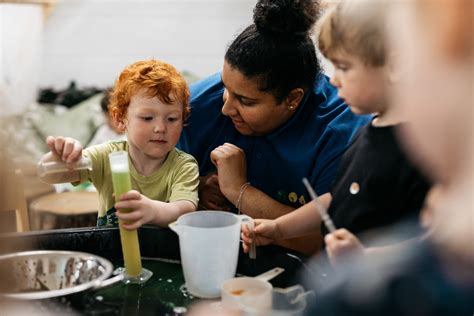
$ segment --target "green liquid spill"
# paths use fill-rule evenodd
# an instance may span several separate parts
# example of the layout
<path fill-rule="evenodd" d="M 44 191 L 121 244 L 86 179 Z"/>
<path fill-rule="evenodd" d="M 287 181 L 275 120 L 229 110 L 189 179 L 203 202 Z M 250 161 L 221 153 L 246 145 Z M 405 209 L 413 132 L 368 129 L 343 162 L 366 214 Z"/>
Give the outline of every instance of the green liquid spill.
<path fill-rule="evenodd" d="M 187 307 L 196 299 L 183 290 L 184 280 L 181 264 L 158 259 L 142 260 L 143 266 L 153 272 L 153 276 L 145 283 L 141 285 L 118 283 L 106 288 L 94 291 L 86 291 L 83 298 L 83 302 L 82 306 L 78 306 L 79 311 L 88 314 L 98 315 L 105 314 L 128 315 L 141 315 L 149 314 L 160 315 L 168 313 L 172 313 L 174 307 L 181 306 Z M 114 261 L 113 263 L 115 268 L 123 266 L 123 261 Z"/>

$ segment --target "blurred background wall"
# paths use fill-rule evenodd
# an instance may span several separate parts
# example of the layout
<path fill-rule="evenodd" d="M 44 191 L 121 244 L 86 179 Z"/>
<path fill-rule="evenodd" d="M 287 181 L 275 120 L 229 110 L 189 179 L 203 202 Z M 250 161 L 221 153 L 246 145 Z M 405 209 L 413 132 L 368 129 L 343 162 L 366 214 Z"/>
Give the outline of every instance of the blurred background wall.
<path fill-rule="evenodd" d="M 252 21 L 253 8 L 257 0 L 0 0 L 0 106 L 3 114 L 19 114 L 35 101 L 40 88 L 64 89 L 74 80 L 78 87 L 97 87 L 102 89 L 113 84 L 115 78 L 124 66 L 140 59 L 155 58 L 162 59 L 189 73 L 191 78 L 201 78 L 220 70 L 227 45 Z"/>
<path fill-rule="evenodd" d="M 236 34 L 251 22 L 253 7 L 256 1 L 250 0 L 64 0 L 58 2 L 45 23 L 42 60 L 42 67 L 40 78 L 41 85 L 61 86 L 74 79 L 80 85 L 84 84 L 102 86 L 110 85 L 125 65 L 140 59 L 153 58 L 163 59 L 181 70 L 186 70 L 200 77 L 216 72 L 221 68 L 226 47 Z"/>
<path fill-rule="evenodd" d="M 26 106 L 36 99 L 42 65 L 42 45 L 44 33 L 43 30 L 43 8 L 36 4 L 24 3 L 20 4 L 0 3 L 0 115 L 7 114 L 13 114 L 22 112 Z"/>
<path fill-rule="evenodd" d="M 126 65 L 140 59 L 155 58 L 162 59 L 174 65 L 181 71 L 187 71 L 200 78 L 218 71 L 221 67 L 226 46 L 241 30 L 251 22 L 253 7 L 256 1 L 248 0 L 45 0 L 14 0 L 12 1 L 0 1 L 0 107 L 10 114 L 21 113 L 36 97 L 38 89 L 48 87 L 55 89 L 65 88 L 73 79 L 79 86 L 94 86 L 103 88 L 111 85 L 118 74 Z"/>

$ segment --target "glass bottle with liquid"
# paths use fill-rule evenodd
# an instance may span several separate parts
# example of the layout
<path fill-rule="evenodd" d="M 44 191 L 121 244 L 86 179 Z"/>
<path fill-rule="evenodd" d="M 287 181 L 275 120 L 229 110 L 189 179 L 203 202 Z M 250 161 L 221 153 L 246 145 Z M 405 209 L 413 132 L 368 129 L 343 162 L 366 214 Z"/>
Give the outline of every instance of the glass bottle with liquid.
<path fill-rule="evenodd" d="M 43 177 L 49 174 L 57 173 L 61 173 L 70 171 L 81 170 L 92 170 L 92 162 L 90 158 L 86 157 L 82 157 L 80 160 L 75 163 L 67 163 L 63 161 L 55 161 L 39 162 L 37 166 L 37 170 L 39 177 Z"/>

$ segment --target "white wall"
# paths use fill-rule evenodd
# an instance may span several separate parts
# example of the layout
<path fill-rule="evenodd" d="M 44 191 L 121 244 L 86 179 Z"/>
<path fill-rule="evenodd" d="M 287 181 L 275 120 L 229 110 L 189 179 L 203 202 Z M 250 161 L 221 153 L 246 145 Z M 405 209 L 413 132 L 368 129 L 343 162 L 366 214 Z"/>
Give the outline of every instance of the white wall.
<path fill-rule="evenodd" d="M 41 5 L 31 4 L 0 4 L 0 115 L 6 115 L 20 113 L 30 104 L 36 100 L 39 76 L 42 40 L 43 32 L 43 13 Z"/>
<path fill-rule="evenodd" d="M 187 70 L 201 77 L 205 76 L 220 70 L 226 47 L 235 36 L 252 21 L 252 10 L 257 0 L 63 0 L 59 0 L 48 19 L 45 26 L 42 70 L 40 74 L 42 87 L 51 86 L 62 89 L 74 78 L 80 87 L 94 85 L 100 87 L 111 85 L 124 66 L 137 60 L 149 58 L 159 58 L 172 64 L 180 70 Z"/>

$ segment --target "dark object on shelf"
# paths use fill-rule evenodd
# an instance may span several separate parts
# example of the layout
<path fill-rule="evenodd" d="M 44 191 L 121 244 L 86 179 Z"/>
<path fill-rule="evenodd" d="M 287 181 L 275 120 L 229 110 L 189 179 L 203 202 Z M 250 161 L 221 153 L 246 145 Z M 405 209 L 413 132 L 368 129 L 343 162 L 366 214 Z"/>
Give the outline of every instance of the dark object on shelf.
<path fill-rule="evenodd" d="M 51 88 L 47 88 L 40 90 L 38 98 L 38 102 L 40 103 L 57 104 L 65 106 L 69 108 L 89 98 L 94 95 L 103 91 L 104 90 L 93 87 L 80 89 L 77 88 L 75 81 L 71 81 L 68 87 L 64 90 L 60 91 L 56 91 Z"/>

